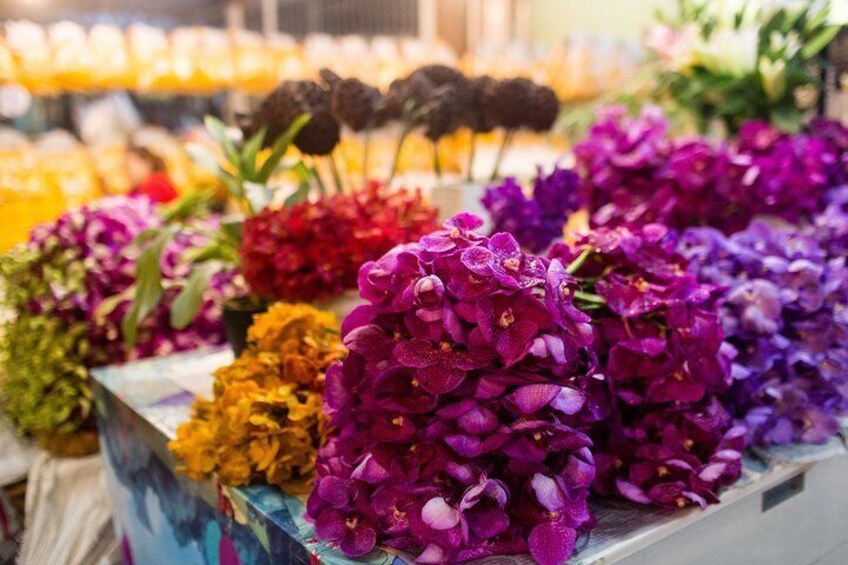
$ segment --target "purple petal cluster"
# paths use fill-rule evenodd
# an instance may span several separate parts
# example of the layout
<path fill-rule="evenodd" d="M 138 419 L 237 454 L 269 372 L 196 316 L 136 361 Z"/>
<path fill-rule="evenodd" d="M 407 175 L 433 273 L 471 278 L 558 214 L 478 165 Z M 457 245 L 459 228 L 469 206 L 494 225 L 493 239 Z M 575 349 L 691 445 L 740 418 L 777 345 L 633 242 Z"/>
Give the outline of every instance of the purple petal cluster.
<path fill-rule="evenodd" d="M 812 234 L 831 257 L 848 256 L 848 186 L 841 186 L 831 190 L 827 195 L 825 209 L 819 214 L 813 218 Z"/>
<path fill-rule="evenodd" d="M 848 127 L 838 121 L 822 118 L 815 118 L 807 124 L 806 130 L 809 135 L 821 140 L 827 144 L 829 150 L 825 155 L 825 164 L 830 186 L 838 186 L 848 183 Z"/>
<path fill-rule="evenodd" d="M 842 206 L 835 201 L 809 228 L 755 221 L 745 230 L 729 237 L 709 228 L 690 229 L 681 236 L 680 249 L 692 259 L 691 268 L 702 280 L 726 287 L 722 316 L 727 339 L 739 351 L 733 363 L 734 385 L 724 397 L 725 403 L 748 428 L 752 443 L 763 445 L 795 442 L 822 443 L 840 430 L 837 416 L 848 411 L 848 272 L 844 250 L 834 243 L 840 240 L 844 246 L 848 216 Z"/>
<path fill-rule="evenodd" d="M 68 324 L 85 323 L 88 329 L 88 358 L 82 361 L 89 367 L 196 348 L 202 345 L 222 343 L 223 339 L 220 317 L 222 297 L 235 295 L 233 272 L 221 272 L 214 276 L 197 319 L 185 330 L 172 329 L 169 319 L 169 305 L 179 290 L 173 283 L 185 280 L 192 268 L 184 256 L 188 249 L 202 245 L 205 237 L 181 232 L 165 250 L 161 265 L 166 291 L 165 299 L 139 329 L 138 345 L 128 352 L 120 335 L 121 321 L 131 302 L 129 291 L 135 281 L 135 263 L 140 252 L 132 243 L 144 230 L 155 229 L 163 225 L 152 204 L 145 198 L 109 198 L 62 215 L 56 222 L 33 229 L 27 248 L 34 258 L 32 277 L 42 285 L 30 302 L 31 313 L 55 316 Z"/>
<path fill-rule="evenodd" d="M 617 494 L 635 502 L 673 508 L 717 502 L 716 495 L 721 486 L 733 483 L 741 474 L 741 452 L 744 447 L 744 429 L 735 426 L 715 395 L 730 385 L 730 365 L 717 312 L 715 288 L 698 283 L 694 276 L 685 272 L 686 261 L 674 252 L 675 243 L 668 229 L 655 223 L 638 228 L 597 229 L 571 247 L 559 243 L 551 249 L 550 257 L 572 266 L 573 274 L 581 284 L 581 293 L 592 292 L 597 296 L 578 294 L 583 309 L 591 313 L 596 334 L 594 346 L 613 401 L 611 415 L 595 425 L 592 434 L 597 471 L 594 489 L 602 495 Z"/>
<path fill-rule="evenodd" d="M 667 122 L 657 107 L 646 107 L 638 117 L 630 117 L 624 108 L 614 107 L 603 111 L 586 140 L 575 147 L 574 152 L 596 225 L 621 225 L 657 222 L 680 229 L 695 225 L 709 225 L 728 233 L 744 228 L 754 216 L 767 214 L 793 221 L 807 217 L 818 211 L 827 188 L 846 176 L 845 133 L 837 123 L 815 121 L 809 134 L 787 135 L 765 122 L 748 122 L 742 126 L 737 138 L 723 144 L 714 144 L 702 139 L 674 139 L 669 136 Z"/>
<path fill-rule="evenodd" d="M 582 200 L 579 189 L 580 181 L 576 173 L 556 166 L 551 173 L 545 176 L 540 169 L 534 181 L 532 197 L 527 196 L 520 185 L 512 178 L 508 178 L 500 185 L 488 188 L 481 202 L 491 215 L 494 226 L 493 233 L 506 232 L 512 234 L 522 246 L 532 252 L 537 253 L 544 251 L 553 240 L 561 236 L 563 227 L 569 215 L 581 208 Z"/>
<path fill-rule="evenodd" d="M 530 553 L 540 564 L 561 564 L 572 554 L 577 536 L 593 524 L 586 500 L 596 472 L 587 429 L 608 415 L 604 381 L 595 377 L 590 318 L 574 306 L 576 282 L 560 263 L 522 252 L 517 240 L 503 232 L 487 238 L 477 233 L 481 220 L 463 213 L 450 219 L 443 229 L 363 265 L 359 277 L 359 291 L 367 303 L 353 311 L 343 322 L 342 334 L 350 355 L 327 372 L 325 400 L 332 431 L 317 460 L 318 479 L 306 506 L 318 534 L 351 557 L 364 556 L 378 543 L 410 553 L 421 563 L 459 562 L 499 554 Z"/>

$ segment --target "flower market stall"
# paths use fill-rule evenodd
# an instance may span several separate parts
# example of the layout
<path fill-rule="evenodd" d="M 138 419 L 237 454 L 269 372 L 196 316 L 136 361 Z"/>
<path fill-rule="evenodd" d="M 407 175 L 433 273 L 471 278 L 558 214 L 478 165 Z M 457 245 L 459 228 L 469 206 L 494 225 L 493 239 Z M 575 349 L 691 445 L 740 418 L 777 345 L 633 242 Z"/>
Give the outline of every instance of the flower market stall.
<path fill-rule="evenodd" d="M 645 31 L 638 53 L 600 44 L 589 20 L 566 23 L 568 40 L 549 50 L 534 50 L 526 38 L 569 10 L 542 1 L 416 2 L 417 39 L 364 37 L 380 28 L 355 0 L 310 9 L 303 41 L 277 33 L 288 19 L 272 0 L 260 3 L 264 34 L 247 31 L 246 5 L 230 3 L 226 29 L 180 21 L 176 25 L 7 22 L 0 37 L 0 115 L 7 83 L 17 81 L 39 96 L 96 96 L 100 90 L 198 96 L 228 90 L 226 104 L 198 104 L 203 116 L 172 116 L 189 128 L 147 128 L 107 140 L 98 127 L 58 130 L 36 138 L 8 130 L 0 138 L 0 218 L 9 218 L 0 264 L 0 437 L 9 436 L 0 453 L 0 561 L 13 558 L 24 565 L 97 563 L 300 564 L 843 563 L 848 556 L 848 264 L 848 122 L 831 113 L 843 29 L 838 3 L 665 1 Z M 572 6 L 575 19 L 602 10 Z M 445 47 L 449 42 L 469 53 L 459 59 Z M 602 64 L 597 53 L 621 57 Z"/>

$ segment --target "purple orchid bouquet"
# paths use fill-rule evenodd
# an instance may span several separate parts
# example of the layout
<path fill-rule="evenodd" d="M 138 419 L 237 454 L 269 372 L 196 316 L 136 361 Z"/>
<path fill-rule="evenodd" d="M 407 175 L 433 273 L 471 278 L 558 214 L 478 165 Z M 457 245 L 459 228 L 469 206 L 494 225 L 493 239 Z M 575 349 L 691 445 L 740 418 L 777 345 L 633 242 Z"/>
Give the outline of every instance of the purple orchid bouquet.
<path fill-rule="evenodd" d="M 607 415 L 603 380 L 596 380 L 590 319 L 574 305 L 579 299 L 574 281 L 561 264 L 523 253 L 513 236 L 503 233 L 487 238 L 473 231 L 483 225 L 479 218 L 464 213 L 448 221 L 443 229 L 412 244 L 400 246 L 360 270 L 359 289 L 366 302 L 344 320 L 342 331 L 350 356 L 327 372 L 325 400 L 333 431 L 319 454 L 317 484 L 307 504 L 318 536 L 336 545 L 350 558 L 365 555 L 378 543 L 416 555 L 417 563 L 441 563 L 529 551 L 539 564 L 563 563 L 573 551 L 578 534 L 594 524 L 586 502 L 596 472 L 586 429 Z"/>
<path fill-rule="evenodd" d="M 784 444 L 793 442 L 824 443 L 841 429 L 837 417 L 848 412 L 848 274 L 844 249 L 836 244 L 841 237 L 844 246 L 848 215 L 837 201 L 809 227 L 801 227 L 754 222 L 745 230 L 728 237 L 710 228 L 690 229 L 681 237 L 680 248 L 692 260 L 691 269 L 700 279 L 726 288 L 722 317 L 728 341 L 739 351 L 734 363 L 734 386 L 723 398 L 726 405 L 748 428 L 751 442 L 759 445 Z"/>
<path fill-rule="evenodd" d="M 539 169 L 533 183 L 532 195 L 528 196 L 514 178 L 508 178 L 499 185 L 488 188 L 481 202 L 491 215 L 493 226 L 493 233 L 504 232 L 512 234 L 522 247 L 534 253 L 539 253 L 545 250 L 554 239 L 561 237 L 563 227 L 569 215 L 581 208 L 580 179 L 573 171 L 557 167 L 547 176 Z"/>
<path fill-rule="evenodd" d="M 637 117 L 631 117 L 623 107 L 608 108 L 601 112 L 587 139 L 575 147 L 574 152 L 592 213 L 593 225 L 643 224 L 657 222 L 680 229 L 696 225 L 708 225 L 729 233 L 743 229 L 756 215 L 772 215 L 791 221 L 807 218 L 819 210 L 825 191 L 846 174 L 846 161 L 839 153 L 841 147 L 844 155 L 844 132 L 831 122 L 811 124 L 810 133 L 792 135 L 782 132 L 765 122 L 754 121 L 743 124 L 737 137 L 725 143 L 715 144 L 699 138 L 671 139 L 667 121 L 659 109 L 648 106 Z"/>
<path fill-rule="evenodd" d="M 612 415 L 596 424 L 591 434 L 597 469 L 594 489 L 602 495 L 617 494 L 635 502 L 673 508 L 717 502 L 717 490 L 738 480 L 741 472 L 741 452 L 744 447 L 744 428 L 732 426 L 732 419 L 715 396 L 730 385 L 730 360 L 718 316 L 715 288 L 698 283 L 694 276 L 685 273 L 686 261 L 674 252 L 675 240 L 666 227 L 654 224 L 639 228 L 598 229 L 571 246 L 556 244 L 549 256 L 569 265 L 583 292 L 592 292 L 599 297 L 593 307 L 585 310 L 591 315 L 595 332 L 594 347 L 611 393 Z"/>
<path fill-rule="evenodd" d="M 591 487 L 603 494 L 617 494 L 640 503 L 673 507 L 716 502 L 717 489 L 739 478 L 745 430 L 735 426 L 715 395 L 730 383 L 730 366 L 715 305 L 715 291 L 685 273 L 685 266 L 665 228 L 600 230 L 573 247 L 554 246 L 550 259 L 524 253 L 511 235 L 502 232 L 487 238 L 474 232 L 483 222 L 464 213 L 419 242 L 398 247 L 360 270 L 359 289 L 367 303 L 353 311 L 341 325 L 349 356 L 327 372 L 325 400 L 332 430 L 317 460 L 317 482 L 306 508 L 319 536 L 353 558 L 367 554 L 377 543 L 413 554 L 421 564 L 463 561 L 493 555 L 529 552 L 539 564 L 561 564 L 573 553 L 577 536 L 594 525 L 586 503 Z"/>

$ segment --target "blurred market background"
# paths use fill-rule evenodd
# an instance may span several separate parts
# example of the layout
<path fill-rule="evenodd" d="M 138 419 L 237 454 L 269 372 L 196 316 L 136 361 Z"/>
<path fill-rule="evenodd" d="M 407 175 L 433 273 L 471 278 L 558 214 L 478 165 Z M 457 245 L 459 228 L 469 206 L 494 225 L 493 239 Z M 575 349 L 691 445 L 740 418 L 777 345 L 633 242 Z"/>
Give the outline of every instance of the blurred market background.
<path fill-rule="evenodd" d="M 652 19 L 655 9 L 673 4 L 669 0 L 608 1 L 609 10 L 598 10 L 578 0 L 182 0 L 11 0 L 0 5 L 0 243 L 1 250 L 23 240 L 31 226 L 54 218 L 65 209 L 105 195 L 124 194 L 131 188 L 124 165 L 127 146 L 144 146 L 163 159 L 179 192 L 213 181 L 189 160 L 182 146 L 189 141 L 203 142 L 202 117 L 210 113 L 230 120 L 253 109 L 264 94 L 284 79 L 311 77 L 322 67 L 385 88 L 395 79 L 426 63 L 457 65 L 471 75 L 489 74 L 496 77 L 523 75 L 552 86 L 563 101 L 585 101 L 618 88 L 633 76 L 643 55 L 638 31 Z M 414 149 L 409 151 L 408 169 L 417 167 Z M 378 142 L 374 150 L 376 155 L 392 151 Z"/>
<path fill-rule="evenodd" d="M 668 76 L 688 74 L 657 26 L 658 14 L 674 12 L 682 3 L 675 0 L 239 0 L 5 0 L 0 3 L 0 255 L 30 238 L 30 231 L 90 202 L 136 192 L 140 183 L 157 204 L 195 193 L 225 194 L 227 173 L 245 177 L 226 152 L 227 134 L 216 137 L 212 123 L 235 135 L 253 174 L 268 158 L 271 148 L 249 150 L 250 116 L 263 116 L 263 104 L 283 81 L 331 81 L 354 78 L 388 96 L 394 84 L 428 65 L 455 67 L 470 78 L 531 79 L 534 88 L 548 86 L 555 94 L 553 119 L 543 127 L 504 126 L 476 129 L 460 119 L 445 135 L 428 136 L 419 122 L 411 133 L 399 118 L 355 130 L 340 118 L 330 150 L 319 156 L 291 146 L 296 162 L 315 169 L 322 199 L 326 195 L 320 178 L 335 179 L 339 194 L 375 179 L 395 187 L 427 190 L 444 179 L 456 189 L 464 179 L 482 184 L 496 178 L 514 176 L 525 182 L 537 174 L 537 164 L 572 166 L 574 157 L 569 150 L 581 138 L 598 108 L 612 103 L 631 104 L 631 111 L 650 99 L 662 64 Z M 844 26 L 822 52 L 823 65 L 812 73 L 822 89 L 786 88 L 779 98 L 804 119 L 817 115 L 848 121 L 848 0 L 831 0 L 831 22 Z M 24 481 L 34 450 L 17 442 L 12 431 L 0 426 L 0 532 L 20 532 L 21 524 L 2 523 L 4 517 L 23 515 Z M 699 125 L 665 107 L 674 134 L 700 132 L 716 144 L 731 137 L 733 125 L 716 134 L 717 121 Z M 259 183 L 280 190 L 283 200 L 298 195 L 293 173 L 275 173 Z M 744 77 L 756 76 L 766 94 L 776 86 L 761 75 L 755 44 L 753 61 Z M 0 564 L 18 549 L 11 534 L 0 537 Z M 738 9 L 744 0 L 715 0 L 716 9 Z M 717 44 L 719 63 L 734 64 L 734 59 Z M 459 203 L 462 209 L 481 208 L 479 200 Z M 197 156 L 210 156 L 215 175 Z M 117 347 L 119 340 L 110 334 L 103 338 Z M 227 208 L 224 196 L 216 213 Z M 784 0 L 781 4 L 814 4 Z M 503 158 L 508 140 L 512 150 Z"/>

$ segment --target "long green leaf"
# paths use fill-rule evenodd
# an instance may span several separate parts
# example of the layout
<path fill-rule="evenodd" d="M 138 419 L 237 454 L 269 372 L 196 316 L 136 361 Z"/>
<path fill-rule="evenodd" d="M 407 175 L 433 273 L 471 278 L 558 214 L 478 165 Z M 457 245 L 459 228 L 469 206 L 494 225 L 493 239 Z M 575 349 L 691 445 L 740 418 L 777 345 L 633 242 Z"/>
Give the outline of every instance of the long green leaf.
<path fill-rule="evenodd" d="M 821 31 L 802 48 L 801 54 L 804 59 L 809 59 L 814 57 L 820 53 L 823 49 L 827 47 L 840 31 L 840 26 L 828 26 Z"/>
<path fill-rule="evenodd" d="M 208 288 L 211 278 L 219 269 L 219 265 L 214 262 L 207 262 L 198 265 L 194 268 L 185 285 L 172 303 L 170 311 L 170 322 L 172 327 L 179 330 L 186 328 L 195 318 L 202 307 L 204 291 Z"/>
<path fill-rule="evenodd" d="M 267 128 L 263 127 L 245 143 L 242 152 L 241 160 L 242 164 L 242 175 L 245 180 L 252 180 L 256 177 L 257 171 L 257 156 L 265 139 Z"/>
<path fill-rule="evenodd" d="M 224 248 L 220 242 L 214 242 L 196 250 L 192 250 L 186 255 L 187 260 L 193 263 L 202 263 L 213 260 L 223 260 L 229 257 Z"/>
<path fill-rule="evenodd" d="M 281 135 L 273 144 L 271 153 L 261 168 L 255 179 L 256 183 L 267 183 L 270 178 L 277 168 L 282 158 L 297 135 L 310 120 L 311 116 L 307 114 L 303 114 L 294 120 L 286 132 Z"/>
<path fill-rule="evenodd" d="M 137 262 L 136 269 L 136 292 L 131 306 L 122 321 L 122 331 L 126 345 L 132 347 L 136 344 L 138 327 L 156 307 L 159 303 L 163 294 L 161 268 L 161 257 L 167 244 L 172 240 L 179 228 L 174 224 L 163 229 L 156 237 L 149 246 L 143 250 Z"/>
<path fill-rule="evenodd" d="M 244 183 L 245 197 L 250 206 L 250 211 L 252 215 L 264 209 L 270 204 L 273 198 L 273 190 L 264 184 L 247 181 Z"/>
<path fill-rule="evenodd" d="M 222 148 L 226 157 L 230 163 L 238 169 L 240 166 L 240 156 L 232 140 L 228 135 L 226 125 L 220 120 L 212 116 L 205 116 L 204 123 L 209 132 Z"/>
<path fill-rule="evenodd" d="M 191 159 L 195 163 L 205 170 L 217 177 L 220 177 L 226 172 L 220 167 L 218 159 L 213 152 L 206 147 L 196 143 L 190 143 L 185 146 L 186 151 Z"/>
<path fill-rule="evenodd" d="M 164 221 L 167 223 L 184 220 L 202 215 L 208 209 L 209 203 L 212 199 L 214 195 L 214 191 L 207 189 L 198 189 L 190 192 L 183 196 L 175 203 L 167 207 L 162 214 Z"/>
<path fill-rule="evenodd" d="M 101 324 L 105 323 L 105 317 L 115 310 L 121 303 L 133 297 L 136 291 L 135 286 L 131 286 L 122 292 L 104 299 L 98 306 L 94 312 L 94 317 L 97 323 Z"/>
<path fill-rule="evenodd" d="M 241 245 L 244 221 L 241 219 L 229 219 L 221 221 L 220 230 L 226 240 L 234 246 L 239 248 Z"/>
<path fill-rule="evenodd" d="M 309 192 L 310 187 L 308 182 L 301 182 L 297 190 L 293 193 L 285 200 L 284 205 L 285 207 L 289 207 L 293 205 L 303 201 L 307 199 Z"/>

